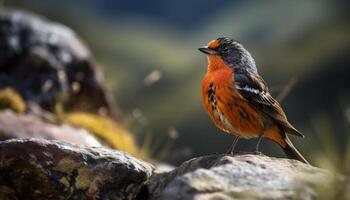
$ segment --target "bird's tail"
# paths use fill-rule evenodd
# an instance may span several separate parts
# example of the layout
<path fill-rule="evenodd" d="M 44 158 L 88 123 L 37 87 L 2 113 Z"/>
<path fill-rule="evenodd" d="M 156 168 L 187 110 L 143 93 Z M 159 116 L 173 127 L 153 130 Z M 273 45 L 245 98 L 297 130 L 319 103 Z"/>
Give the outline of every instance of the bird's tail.
<path fill-rule="evenodd" d="M 298 160 L 304 163 L 309 164 L 309 163 L 294 146 L 286 133 L 282 128 L 275 127 L 269 130 L 264 133 L 264 136 L 272 140 L 281 146 L 283 150 L 288 158 Z"/>
<path fill-rule="evenodd" d="M 284 140 L 284 141 L 286 144 L 285 146 L 281 146 L 283 150 L 288 158 L 298 160 L 306 164 L 310 164 L 309 163 L 301 154 L 294 146 L 286 134 Z"/>

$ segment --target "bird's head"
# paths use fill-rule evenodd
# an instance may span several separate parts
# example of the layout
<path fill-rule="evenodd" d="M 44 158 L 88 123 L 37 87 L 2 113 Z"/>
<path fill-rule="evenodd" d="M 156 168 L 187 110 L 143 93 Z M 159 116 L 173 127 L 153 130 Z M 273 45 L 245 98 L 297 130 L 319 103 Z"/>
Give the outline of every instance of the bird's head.
<path fill-rule="evenodd" d="M 244 48 L 242 44 L 237 41 L 228 38 L 222 37 L 207 43 L 209 44 L 206 46 L 200 47 L 198 50 L 208 55 L 209 59 L 211 58 L 209 57 L 220 57 L 225 63 L 227 65 L 231 67 L 241 67 L 248 68 L 254 71 L 257 71 L 254 59 L 253 58 L 249 52 Z"/>

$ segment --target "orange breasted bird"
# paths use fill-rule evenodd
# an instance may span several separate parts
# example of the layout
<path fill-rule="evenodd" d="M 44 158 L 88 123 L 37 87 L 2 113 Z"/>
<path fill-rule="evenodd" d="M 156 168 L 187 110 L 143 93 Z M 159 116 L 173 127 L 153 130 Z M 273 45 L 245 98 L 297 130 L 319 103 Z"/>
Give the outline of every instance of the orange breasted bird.
<path fill-rule="evenodd" d="M 256 147 L 256 151 L 259 152 L 259 145 L 263 137 L 267 138 L 277 143 L 284 151 L 289 158 L 298 160 L 308 164 L 307 160 L 302 156 L 294 146 L 287 134 L 291 134 L 303 137 L 305 136 L 289 123 L 285 114 L 279 103 L 275 100 L 269 92 L 267 85 L 263 79 L 258 73 L 254 59 L 248 51 L 238 42 L 228 38 L 219 38 L 212 41 L 207 45 L 198 49 L 207 55 L 208 63 L 207 72 L 202 81 L 202 98 L 205 108 L 211 119 L 218 128 L 227 133 L 235 136 L 235 139 L 229 148 L 227 153 L 233 154 L 234 149 L 240 137 L 247 138 L 259 137 Z"/>

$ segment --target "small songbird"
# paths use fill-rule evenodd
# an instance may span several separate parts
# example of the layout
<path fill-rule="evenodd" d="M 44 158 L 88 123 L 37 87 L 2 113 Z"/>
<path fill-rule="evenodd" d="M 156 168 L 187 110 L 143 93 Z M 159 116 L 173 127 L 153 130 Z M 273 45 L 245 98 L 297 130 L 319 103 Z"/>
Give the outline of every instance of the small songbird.
<path fill-rule="evenodd" d="M 303 137 L 305 136 L 297 130 L 289 123 L 285 114 L 280 105 L 271 95 L 265 82 L 258 73 L 254 59 L 248 51 L 238 42 L 228 38 L 219 38 L 211 41 L 207 46 L 199 48 L 200 51 L 207 54 L 208 62 L 207 72 L 202 81 L 202 98 L 205 108 L 211 119 L 218 128 L 227 133 L 236 136 L 227 153 L 233 154 L 233 151 L 240 137 L 247 138 L 258 137 L 255 151 L 259 153 L 259 145 L 263 137 L 272 140 L 282 147 L 288 158 L 295 159 L 308 164 L 307 160 L 303 157 L 293 145 L 287 134 L 291 134 Z"/>

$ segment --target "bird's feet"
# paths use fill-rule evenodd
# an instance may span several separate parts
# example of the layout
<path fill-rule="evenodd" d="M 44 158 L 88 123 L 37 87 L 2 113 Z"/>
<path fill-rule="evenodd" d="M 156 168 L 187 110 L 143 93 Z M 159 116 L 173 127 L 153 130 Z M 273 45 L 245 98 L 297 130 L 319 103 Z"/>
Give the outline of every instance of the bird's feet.
<path fill-rule="evenodd" d="M 236 154 L 237 154 L 239 153 L 234 151 L 228 150 L 225 154 L 229 155 L 233 155 L 232 156 Z"/>
<path fill-rule="evenodd" d="M 251 154 L 258 155 L 264 155 L 261 151 L 257 150 L 255 150 L 251 152 Z"/>
<path fill-rule="evenodd" d="M 265 155 L 261 152 L 256 150 L 252 151 L 242 151 L 234 152 L 234 154 L 227 153 L 225 154 L 236 155 L 248 154 L 259 155 Z"/>

